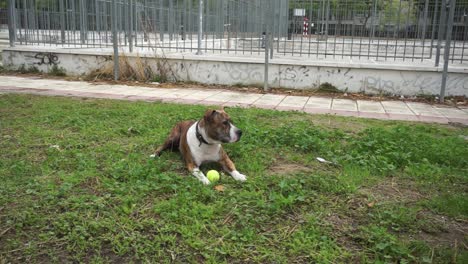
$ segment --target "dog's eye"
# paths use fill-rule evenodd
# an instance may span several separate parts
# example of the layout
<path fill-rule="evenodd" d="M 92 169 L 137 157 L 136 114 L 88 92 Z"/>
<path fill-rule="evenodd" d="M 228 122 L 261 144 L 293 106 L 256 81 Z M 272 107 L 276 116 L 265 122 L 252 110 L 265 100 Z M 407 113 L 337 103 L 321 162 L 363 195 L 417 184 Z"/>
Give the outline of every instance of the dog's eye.
<path fill-rule="evenodd" d="M 224 121 L 223 124 L 225 125 L 229 125 L 229 121 Z"/>

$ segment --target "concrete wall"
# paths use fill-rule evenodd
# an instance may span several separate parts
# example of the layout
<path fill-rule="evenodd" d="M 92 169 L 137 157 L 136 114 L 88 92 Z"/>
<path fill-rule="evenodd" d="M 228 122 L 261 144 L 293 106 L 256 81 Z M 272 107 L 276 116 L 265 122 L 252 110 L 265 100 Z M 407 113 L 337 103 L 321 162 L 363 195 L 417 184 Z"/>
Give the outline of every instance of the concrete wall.
<path fill-rule="evenodd" d="M 399 95 L 440 94 L 441 75 L 440 68 L 393 65 L 375 65 L 341 63 L 297 61 L 282 59 L 274 59 L 270 66 L 269 73 L 270 86 L 275 87 L 298 89 L 315 89 L 321 84 L 327 82 L 344 91 L 353 92 L 364 92 L 370 94 L 387 93 Z M 261 58 L 251 58 L 227 57 L 208 55 L 204 56 L 186 55 L 173 55 L 167 57 L 167 64 L 174 78 L 180 81 L 191 81 L 210 84 L 241 85 L 263 85 L 264 64 Z M 112 57 L 110 52 L 103 56 L 103 52 L 63 50 L 50 52 L 46 50 L 30 50 L 15 48 L 8 48 L 3 51 L 3 62 L 5 66 L 13 68 L 34 66 L 45 72 L 49 71 L 53 65 L 64 68 L 68 75 L 81 75 L 86 74 L 94 70 L 112 66 Z M 446 92 L 447 95 L 463 95 L 468 96 L 468 70 L 463 68 L 450 70 Z M 148 55 L 139 55 L 156 70 L 156 62 L 154 56 Z M 136 57 L 129 56 L 129 61 L 135 64 Z"/>

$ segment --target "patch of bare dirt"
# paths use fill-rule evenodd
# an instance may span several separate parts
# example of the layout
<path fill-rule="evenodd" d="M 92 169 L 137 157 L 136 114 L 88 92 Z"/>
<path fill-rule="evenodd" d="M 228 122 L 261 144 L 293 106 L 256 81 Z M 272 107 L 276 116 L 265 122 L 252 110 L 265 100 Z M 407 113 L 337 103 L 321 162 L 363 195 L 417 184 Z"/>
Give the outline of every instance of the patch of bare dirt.
<path fill-rule="evenodd" d="M 358 242 L 353 239 L 353 235 L 357 230 L 360 224 L 359 218 L 354 218 L 346 215 L 342 215 L 333 213 L 327 216 L 324 220 L 333 228 L 335 236 L 337 243 L 341 245 L 347 249 L 352 252 L 357 252 L 361 250 L 362 246 Z"/>
<path fill-rule="evenodd" d="M 359 192 L 369 197 L 375 203 L 383 203 L 399 201 L 400 202 L 407 202 L 414 203 L 426 197 L 417 191 L 413 183 L 408 181 L 398 180 L 395 178 L 384 178 L 386 179 L 377 184 L 369 188 L 362 188 Z"/>
<path fill-rule="evenodd" d="M 341 213 L 333 213 L 329 215 L 324 219 L 335 231 L 337 242 L 351 250 L 358 250 L 360 245 L 353 238 L 353 234 L 357 231 L 359 226 L 368 224 L 368 218 L 367 213 L 369 209 L 379 204 L 386 203 L 402 202 L 408 204 L 428 198 L 416 190 L 417 188 L 414 184 L 408 181 L 400 180 L 393 178 L 389 178 L 371 187 L 361 189 L 357 194 L 346 201 L 348 209 Z M 431 247 L 443 247 L 460 248 L 468 251 L 468 221 L 463 219 L 455 219 L 426 210 L 422 210 L 417 213 L 416 232 L 398 233 L 398 235 L 401 239 L 409 241 L 420 240 L 425 242 Z"/>
<path fill-rule="evenodd" d="M 308 172 L 312 171 L 312 168 L 300 164 L 288 163 L 277 163 L 279 164 L 275 164 L 269 168 L 268 172 L 270 173 L 268 174 L 279 175 L 286 175 L 298 173 L 303 172 Z"/>
<path fill-rule="evenodd" d="M 453 219 L 442 215 L 436 214 L 430 211 L 425 210 L 418 212 L 417 218 L 425 222 L 426 223 L 415 236 L 416 239 L 422 240 L 432 247 L 441 246 L 441 245 L 449 247 L 456 247 L 460 246 L 466 250 L 468 250 L 468 221 L 459 219 Z"/>

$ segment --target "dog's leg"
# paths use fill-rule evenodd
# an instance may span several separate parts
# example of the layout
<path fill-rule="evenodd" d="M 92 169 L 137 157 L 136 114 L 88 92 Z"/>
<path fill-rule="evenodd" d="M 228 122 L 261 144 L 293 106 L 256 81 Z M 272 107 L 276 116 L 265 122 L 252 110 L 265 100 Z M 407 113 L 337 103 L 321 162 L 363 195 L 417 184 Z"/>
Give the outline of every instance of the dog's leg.
<path fill-rule="evenodd" d="M 221 158 L 219 162 L 223 167 L 223 169 L 231 175 L 235 180 L 240 181 L 246 181 L 247 178 L 246 175 L 239 173 L 236 169 L 234 164 L 227 155 L 225 151 L 223 150 L 221 154 Z"/>
<path fill-rule="evenodd" d="M 188 169 L 192 174 L 194 176 L 205 185 L 209 185 L 210 183 L 210 182 L 206 176 L 205 176 L 203 172 L 198 169 L 200 168 L 191 163 L 190 163 L 186 165 Z"/>
<path fill-rule="evenodd" d="M 168 137 L 163 144 L 156 149 L 154 153 L 151 157 L 156 157 L 160 156 L 162 152 L 169 149 L 173 151 L 179 148 L 179 143 L 182 131 L 183 126 L 187 124 L 184 124 L 189 122 L 182 122 L 178 124 L 177 124 L 171 131 Z"/>
<path fill-rule="evenodd" d="M 173 137 L 172 134 L 171 134 L 162 145 L 157 148 L 154 153 L 151 157 L 159 157 L 163 151 L 169 149 L 172 151 L 176 149 L 178 147 L 179 143 L 179 137 Z"/>

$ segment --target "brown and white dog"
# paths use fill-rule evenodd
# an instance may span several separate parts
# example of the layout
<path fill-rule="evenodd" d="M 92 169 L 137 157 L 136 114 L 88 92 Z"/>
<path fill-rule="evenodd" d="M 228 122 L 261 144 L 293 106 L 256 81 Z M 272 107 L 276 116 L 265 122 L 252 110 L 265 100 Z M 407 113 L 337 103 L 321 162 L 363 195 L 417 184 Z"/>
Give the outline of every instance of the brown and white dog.
<path fill-rule="evenodd" d="M 222 147 L 221 143 L 230 143 L 239 141 L 243 132 L 233 125 L 231 119 L 223 108 L 221 110 L 207 110 L 203 118 L 198 121 L 184 121 L 177 124 L 173 129 L 163 145 L 159 146 L 151 157 L 160 156 L 162 151 L 167 150 L 179 150 L 183 157 L 188 170 L 205 185 L 211 183 L 199 168 L 204 162 L 219 162 L 225 170 L 235 179 L 239 181 L 245 181 L 247 177 L 237 171 L 234 164 L 230 159 Z"/>

